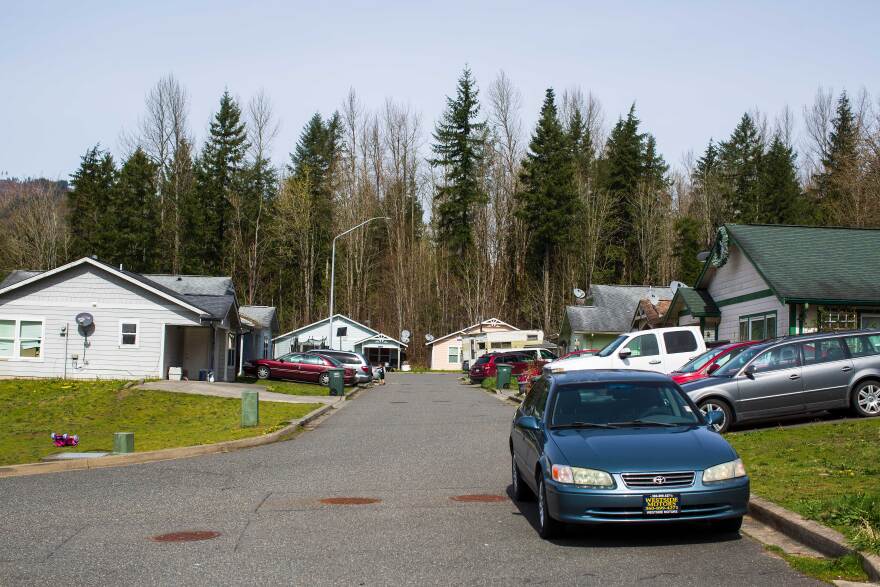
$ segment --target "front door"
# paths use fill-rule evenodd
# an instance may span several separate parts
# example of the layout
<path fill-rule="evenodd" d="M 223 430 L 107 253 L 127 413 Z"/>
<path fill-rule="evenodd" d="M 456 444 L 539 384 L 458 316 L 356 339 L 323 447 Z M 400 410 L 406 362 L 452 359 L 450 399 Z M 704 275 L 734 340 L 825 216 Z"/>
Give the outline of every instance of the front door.
<path fill-rule="evenodd" d="M 651 371 L 664 372 L 664 367 L 657 336 L 653 333 L 648 333 L 633 337 L 619 348 L 628 347 L 631 353 L 627 359 L 620 359 L 619 355 L 615 355 L 617 362 L 622 363 L 622 367 L 626 369 L 634 369 Z"/>
<path fill-rule="evenodd" d="M 791 344 L 770 349 L 759 355 L 751 363 L 754 367 L 754 373 L 750 376 L 742 374 L 737 377 L 738 391 L 736 411 L 743 418 L 760 418 L 797 412 L 805 410 L 803 394 L 803 384 L 798 345 Z"/>
<path fill-rule="evenodd" d="M 853 361 L 847 357 L 840 338 L 831 338 L 805 342 L 800 345 L 803 356 L 803 366 L 802 371 L 804 394 L 804 401 L 808 410 L 821 410 L 846 405 L 849 384 L 853 369 Z"/>

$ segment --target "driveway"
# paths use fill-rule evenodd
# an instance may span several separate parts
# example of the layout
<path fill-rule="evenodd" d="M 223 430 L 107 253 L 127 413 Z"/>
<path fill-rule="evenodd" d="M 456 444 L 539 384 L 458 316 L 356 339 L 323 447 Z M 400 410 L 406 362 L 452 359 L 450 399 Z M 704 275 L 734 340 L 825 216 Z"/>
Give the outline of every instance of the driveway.
<path fill-rule="evenodd" d="M 143 383 L 138 388 L 177 393 L 182 393 L 240 399 L 242 391 L 250 390 L 259 392 L 259 401 L 266 401 L 286 403 L 315 403 L 334 404 L 340 401 L 344 401 L 344 398 L 336 396 L 299 396 L 267 391 L 262 386 L 244 383 L 233 383 L 217 382 L 211 383 L 203 381 L 182 381 L 161 380 Z"/>
<path fill-rule="evenodd" d="M 536 536 L 533 504 L 516 505 L 505 496 L 509 485 L 507 435 L 512 408 L 485 393 L 457 383 L 457 375 L 390 374 L 388 385 L 365 392 L 315 429 L 286 442 L 238 452 L 119 468 L 0 480 L 3 516 L 0 520 L 0 584 L 251 584 L 344 585 L 565 583 L 572 585 L 814 585 L 749 538 L 723 539 L 710 533 L 680 528 L 623 529 L 573 529 L 561 540 L 547 543 Z M 211 541 L 155 543 L 151 536 L 187 530 L 208 530 L 222 533 Z M 365 505 L 332 505 L 319 501 L 328 498 L 366 498 L 380 501 Z M 455 501 L 454 496 L 489 495 L 492 502 Z"/>

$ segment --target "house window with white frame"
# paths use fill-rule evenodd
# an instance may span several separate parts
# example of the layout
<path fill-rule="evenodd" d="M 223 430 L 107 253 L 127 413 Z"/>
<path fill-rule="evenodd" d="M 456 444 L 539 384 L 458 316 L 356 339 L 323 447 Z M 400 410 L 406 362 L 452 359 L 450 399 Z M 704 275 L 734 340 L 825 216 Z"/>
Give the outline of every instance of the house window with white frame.
<path fill-rule="evenodd" d="M 236 360 L 236 339 L 235 335 L 231 333 L 227 335 L 227 362 L 226 360 L 227 367 L 234 367 Z"/>
<path fill-rule="evenodd" d="M 42 355 L 42 343 L 44 335 L 43 326 L 43 321 L 38 319 L 24 319 L 2 318 L 0 322 L 0 358 L 40 359 Z"/>
<path fill-rule="evenodd" d="M 119 346 L 122 348 L 139 348 L 139 320 L 127 319 L 125 320 L 121 320 L 119 324 Z"/>
<path fill-rule="evenodd" d="M 765 313 L 743 316 L 739 318 L 739 341 L 758 341 L 777 337 L 777 315 L 775 311 Z"/>
<path fill-rule="evenodd" d="M 448 352 L 448 363 L 459 363 L 459 353 L 460 349 L 456 346 L 450 346 Z"/>

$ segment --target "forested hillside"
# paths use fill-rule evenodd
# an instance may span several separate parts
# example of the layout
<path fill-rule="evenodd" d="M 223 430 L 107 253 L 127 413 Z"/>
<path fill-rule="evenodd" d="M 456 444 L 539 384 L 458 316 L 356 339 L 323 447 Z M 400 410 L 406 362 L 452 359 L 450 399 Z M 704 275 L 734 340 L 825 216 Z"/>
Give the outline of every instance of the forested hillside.
<path fill-rule="evenodd" d="M 730 136 L 714 138 L 674 168 L 658 150 L 655 138 L 639 119 L 637 103 L 624 113 L 606 113 L 597 97 L 577 89 L 547 90 L 540 113 L 523 113 L 520 92 L 503 73 L 481 87 L 466 68 L 434 122 L 393 98 L 376 110 L 366 109 L 354 91 L 309 120 L 296 145 L 274 145 L 278 122 L 264 93 L 240 102 L 228 92 L 220 96 L 207 138 L 195 142 L 185 88 L 170 75 L 149 91 L 140 125 L 117 159 L 98 144 L 88 150 L 70 177 L 70 188 L 54 182 L 0 182 L 2 268 L 50 268 L 70 259 L 90 254 L 135 271 L 233 275 L 241 303 L 276 305 L 284 328 L 318 319 L 327 313 L 331 240 L 336 234 L 373 216 L 389 216 L 338 240 L 335 309 L 396 336 L 404 328 L 414 332 L 410 358 L 424 359 L 423 334 L 441 335 L 489 316 L 555 333 L 573 287 L 587 288 L 591 283 L 667 284 L 674 279 L 692 283 L 701 268 L 695 256 L 710 245 L 717 227 L 724 222 L 880 226 L 880 111 L 869 95 L 818 91 L 814 103 L 769 115 L 752 109 L 730 123 Z M 290 153 L 287 164 L 273 164 L 273 148 Z M 533 128 L 524 128 L 525 119 L 538 120 Z"/>

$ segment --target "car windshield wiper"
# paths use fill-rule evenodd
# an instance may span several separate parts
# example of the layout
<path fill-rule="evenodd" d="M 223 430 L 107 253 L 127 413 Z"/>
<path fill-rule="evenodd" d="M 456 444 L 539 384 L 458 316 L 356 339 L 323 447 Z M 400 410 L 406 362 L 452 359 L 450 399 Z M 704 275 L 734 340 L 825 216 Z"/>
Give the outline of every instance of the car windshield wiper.
<path fill-rule="evenodd" d="M 617 426 L 613 424 L 590 423 L 588 422 L 571 422 L 573 423 L 562 424 L 551 426 L 551 429 L 574 428 L 601 428 L 605 429 L 612 428 L 616 428 Z"/>
<path fill-rule="evenodd" d="M 612 423 L 611 426 L 619 427 L 624 426 L 649 426 L 672 427 L 677 427 L 684 424 L 680 424 L 643 420 L 641 419 L 631 420 L 632 421 L 618 422 Z"/>

